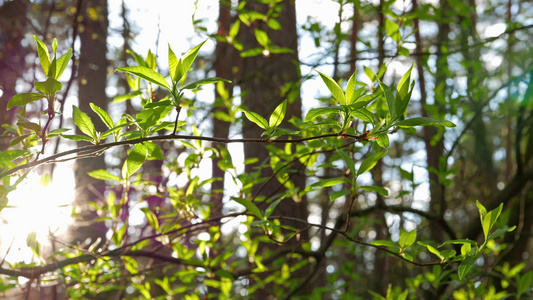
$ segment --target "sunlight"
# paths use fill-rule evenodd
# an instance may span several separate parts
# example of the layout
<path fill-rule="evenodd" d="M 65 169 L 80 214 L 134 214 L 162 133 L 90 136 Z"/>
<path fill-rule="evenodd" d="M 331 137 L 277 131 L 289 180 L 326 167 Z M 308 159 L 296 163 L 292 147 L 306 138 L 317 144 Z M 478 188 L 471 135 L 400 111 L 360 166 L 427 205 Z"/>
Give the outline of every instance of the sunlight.
<path fill-rule="evenodd" d="M 72 221 L 71 216 L 72 209 L 71 204 L 74 197 L 74 175 L 72 169 L 67 166 L 56 166 L 54 174 L 54 180 L 45 186 L 40 183 L 41 176 L 31 171 L 26 180 L 19 185 L 9 196 L 9 205 L 0 212 L 0 247 L 0 256 L 10 262 L 31 262 L 33 254 L 31 250 L 27 247 L 26 240 L 29 233 L 36 232 L 37 239 L 43 247 L 49 246 L 48 234 L 53 232 L 55 236 L 65 233 Z"/>

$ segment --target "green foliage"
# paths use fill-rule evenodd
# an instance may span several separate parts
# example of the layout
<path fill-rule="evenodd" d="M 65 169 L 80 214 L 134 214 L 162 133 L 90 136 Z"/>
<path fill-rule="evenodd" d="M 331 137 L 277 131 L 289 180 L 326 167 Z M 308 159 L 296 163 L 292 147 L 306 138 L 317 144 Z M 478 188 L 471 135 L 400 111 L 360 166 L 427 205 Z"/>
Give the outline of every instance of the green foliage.
<path fill-rule="evenodd" d="M 302 82 L 287 82 L 279 86 L 281 96 L 272 112 L 234 104 L 233 97 L 244 98 L 248 90 L 234 96 L 229 80 L 217 77 L 205 78 L 192 71 L 207 39 L 179 57 L 168 44 L 168 67 L 158 68 L 156 55 L 149 51 L 145 57 L 128 49 L 137 65 L 118 67 L 116 76 L 124 76 L 131 92 L 114 97 L 114 103 L 135 99 L 134 111 L 120 115 L 89 103 L 99 122 L 74 105 L 70 118 L 81 134 L 65 134 L 69 128 L 55 128 L 52 121 L 64 102 L 55 102 L 64 85 L 59 81 L 73 55 L 72 48 L 57 59 L 57 40 L 52 43 L 53 56 L 41 40 L 33 35 L 42 71 L 47 80 L 33 82 L 34 92 L 17 94 L 8 101 L 7 110 L 21 106 L 16 124 L 3 124 L 11 141 L 9 149 L 0 153 L 0 210 L 9 207 L 9 196 L 35 167 L 68 159 L 114 154 L 112 167 L 87 172 L 93 179 L 105 181 L 106 191 L 98 191 L 99 199 L 86 203 L 92 215 L 107 228 L 106 239 L 76 244 L 49 254 L 32 231 L 25 241 L 36 261 L 9 263 L 8 278 L 0 278 L 0 292 L 16 287 L 16 276 L 44 280 L 51 276 L 66 287 L 66 294 L 73 299 L 87 299 L 114 294 L 142 299 L 199 299 L 260 298 L 267 291 L 272 298 L 350 299 L 365 298 L 382 299 L 433 298 L 448 287 L 447 296 L 460 299 L 528 298 L 531 294 L 533 272 L 524 265 L 499 264 L 500 255 L 511 249 L 507 235 L 518 227 L 509 225 L 511 210 L 504 210 L 504 203 L 489 211 L 478 201 L 466 196 L 460 208 L 446 206 L 449 198 L 466 191 L 443 192 L 449 186 L 458 189 L 454 177 L 466 172 L 449 166 L 451 158 L 467 165 L 468 159 L 451 155 L 465 131 L 483 132 L 475 122 L 483 108 L 474 98 L 492 98 L 473 88 L 466 94 L 471 108 L 450 96 L 446 74 L 438 73 L 447 83 L 435 82 L 435 102 L 410 105 L 415 89 L 414 79 L 424 75 L 412 65 L 401 77 L 390 76 L 386 59 L 409 55 L 412 31 L 407 30 L 415 19 L 436 21 L 440 8 L 428 4 L 410 13 L 398 14 L 390 0 L 380 7 L 384 20 L 380 33 L 397 48 L 388 57 L 377 57 L 381 64 L 365 66 L 366 84 L 358 80 L 358 71 L 343 75 L 336 56 L 334 78 L 314 69 L 329 93 L 303 116 L 288 115 L 298 96 L 301 83 L 315 75 L 302 75 Z M 212 37 L 237 49 L 241 57 L 270 58 L 293 50 L 277 46 L 274 32 L 285 29 L 278 19 L 284 8 L 279 0 L 261 0 L 266 9 L 255 12 L 242 0 L 236 9 L 236 21 L 224 32 Z M 442 143 L 440 165 L 427 165 L 429 179 L 416 173 L 419 168 L 405 153 L 419 155 L 411 139 L 431 132 L 434 136 L 423 144 L 434 147 L 444 136 L 444 129 L 455 127 L 457 122 L 456 143 Z M 204 114 L 239 129 L 245 118 L 264 131 L 256 138 L 212 137 L 198 116 Z M 343 14 L 330 34 L 312 19 L 302 28 L 312 34 L 315 44 L 339 47 L 350 36 L 342 31 Z M 455 225 L 457 211 L 466 219 L 478 208 L 481 240 L 449 238 L 470 219 Z M 251 170 L 243 173 L 239 155 L 228 143 L 260 143 L 269 153 L 264 157 L 251 157 L 243 162 Z M 441 203 L 430 202 L 422 211 L 413 194 L 426 181 L 433 188 L 443 190 Z M 89 142 L 86 146 L 48 155 L 51 139 Z M 219 98 L 212 104 L 196 100 L 200 87 L 214 83 Z M 424 55 L 418 64 L 432 73 L 427 57 L 434 55 L 441 64 L 450 45 L 443 43 L 437 54 Z M 393 282 L 367 282 L 376 278 L 383 260 L 398 276 L 383 277 Z M 375 14 L 374 8 L 349 1 L 337 1 L 342 11 L 349 3 L 357 13 Z M 279 208 L 294 207 L 304 202 L 309 215 L 284 215 Z M 45 113 L 27 116 L 35 101 L 48 100 Z M 522 118 L 515 140 L 532 130 Z M 224 174 L 205 178 L 206 164 L 219 169 Z M 245 49 L 239 35 L 250 33 L 253 46 Z M 518 140 L 515 157 L 530 146 Z M 497 190 L 481 190 L 479 199 L 484 200 Z M 301 285 L 312 288 L 302 297 L 288 293 L 302 293 Z M 97 132 L 94 121 L 105 124 L 105 132 Z M 480 67 L 472 62 L 462 62 L 467 70 Z M 420 126 L 435 126 L 432 131 L 417 132 Z M 444 238 L 431 236 L 440 225 Z M 469 123 L 459 117 L 458 105 L 463 117 L 475 115 Z M 182 109 L 187 111 L 187 119 L 179 121 Z M 41 183 L 49 183 L 50 175 L 42 175 Z M 372 44 L 359 36 L 358 41 L 368 47 Z M 305 184 L 296 182 L 299 175 L 305 176 Z M 470 174 L 469 180 L 478 180 L 479 174 Z M 347 81 L 332 79 L 346 76 Z M 341 53 L 338 48 L 327 52 Z"/>

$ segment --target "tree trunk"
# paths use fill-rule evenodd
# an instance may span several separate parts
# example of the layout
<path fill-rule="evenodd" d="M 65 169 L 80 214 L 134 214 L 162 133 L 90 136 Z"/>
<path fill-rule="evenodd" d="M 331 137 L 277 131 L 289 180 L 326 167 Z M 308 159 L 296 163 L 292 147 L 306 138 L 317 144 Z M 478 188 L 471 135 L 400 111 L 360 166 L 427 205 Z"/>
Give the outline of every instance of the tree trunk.
<path fill-rule="evenodd" d="M 233 78 L 232 64 L 236 59 L 235 52 L 230 44 L 225 42 L 217 41 L 215 52 L 215 58 L 214 67 L 217 77 L 228 79 Z M 224 182 L 225 171 L 218 167 L 218 162 L 222 159 L 216 156 L 212 161 L 212 178 L 221 178 L 221 180 L 213 181 L 211 189 L 212 193 L 211 202 L 213 205 L 211 216 L 216 217 L 222 215 L 222 201 L 224 194 Z M 218 23 L 219 25 L 218 34 L 224 36 L 228 35 L 231 24 L 231 2 L 221 0 L 219 6 L 219 14 Z M 227 105 L 230 105 L 233 92 L 233 86 L 227 83 L 223 83 L 225 88 L 228 92 L 227 99 L 223 96 L 215 89 L 215 105 L 212 113 L 220 112 L 228 114 L 228 109 Z M 230 123 L 213 117 L 213 137 L 226 138 L 229 136 Z M 223 147 L 226 145 L 221 145 L 218 147 Z"/>
<path fill-rule="evenodd" d="M 83 18 L 80 30 L 80 54 L 78 76 L 79 109 L 90 116 L 96 126 L 96 130 L 101 132 L 105 131 L 104 125 L 88 104 L 93 103 L 105 110 L 107 106 L 107 96 L 105 92 L 107 75 L 108 62 L 106 58 L 107 50 L 107 43 L 108 15 L 107 0 L 90 0 L 83 2 L 81 14 Z M 81 208 L 80 221 L 87 221 L 95 219 L 96 213 L 87 206 L 88 202 L 101 200 L 105 187 L 105 181 L 97 180 L 87 175 L 87 172 L 98 169 L 105 169 L 104 155 L 95 157 L 78 160 L 75 171 L 76 181 L 76 193 L 75 204 Z M 97 223 L 79 226 L 75 240 L 83 241 L 89 238 L 94 242 L 99 236 L 104 240 L 106 229 L 104 223 Z M 86 146 L 87 142 L 79 142 L 78 147 Z"/>
<path fill-rule="evenodd" d="M 241 40 L 245 50 L 252 48 L 260 47 L 255 38 L 254 29 L 258 28 L 267 32 L 272 44 L 276 46 L 290 48 L 293 53 L 275 54 L 245 58 L 242 62 L 242 78 L 241 89 L 245 92 L 242 97 L 243 103 L 249 110 L 260 114 L 267 119 L 274 109 L 287 98 L 289 99 L 286 116 L 286 120 L 292 116 L 301 117 L 301 100 L 299 94 L 299 86 L 300 74 L 298 62 L 296 22 L 296 15 L 294 1 L 285 0 L 275 5 L 280 5 L 281 10 L 277 19 L 281 23 L 282 30 L 277 31 L 269 29 L 264 23 L 254 22 L 250 28 L 241 28 Z M 259 159 L 258 163 L 246 165 L 245 171 L 248 175 L 254 172 L 264 163 L 266 163 L 260 171 L 260 178 L 270 178 L 274 175 L 269 165 L 270 155 L 264 144 L 250 143 L 244 145 L 245 159 L 255 157 Z M 295 199 L 286 198 L 278 205 L 274 214 L 293 217 L 307 221 L 307 207 L 305 199 Z M 252 194 L 268 198 L 286 189 L 274 178 L 267 182 L 256 185 L 252 188 Z M 264 131 L 256 125 L 245 119 L 242 135 L 246 138 L 259 138 Z M 305 185 L 305 178 L 303 168 L 299 165 L 294 165 L 297 173 L 292 175 L 291 179 L 296 187 L 303 189 Z M 267 12 L 268 6 L 257 1 L 246 2 L 246 9 L 263 13 Z M 268 291 L 272 291 L 267 286 L 253 294 L 259 299 L 265 299 L 269 296 Z M 291 274 L 292 278 L 303 278 L 308 275 L 307 268 L 303 267 Z M 266 251 L 278 246 L 274 244 L 264 244 L 262 249 Z M 294 238 L 289 241 L 287 246 L 295 246 L 301 243 Z M 302 224 L 287 222 L 287 225 L 299 228 Z M 301 240 L 306 240 L 306 230 L 300 236 Z M 300 289 L 302 291 L 311 291 L 312 287 Z M 281 127 L 289 127 L 286 121 L 281 124 Z M 290 91 L 286 92 L 287 88 L 290 84 Z"/>
<path fill-rule="evenodd" d="M 26 66 L 25 59 L 27 51 L 22 45 L 21 42 L 24 37 L 27 20 L 26 16 L 28 8 L 28 2 L 24 1 L 9 1 L 0 6 L 0 121 L 4 124 L 13 124 L 16 109 L 6 110 L 8 102 L 16 93 L 16 82 L 18 78 L 21 78 Z M 1 135 L 6 130 L 2 127 L 0 130 L 0 151 L 6 151 L 13 137 Z"/>

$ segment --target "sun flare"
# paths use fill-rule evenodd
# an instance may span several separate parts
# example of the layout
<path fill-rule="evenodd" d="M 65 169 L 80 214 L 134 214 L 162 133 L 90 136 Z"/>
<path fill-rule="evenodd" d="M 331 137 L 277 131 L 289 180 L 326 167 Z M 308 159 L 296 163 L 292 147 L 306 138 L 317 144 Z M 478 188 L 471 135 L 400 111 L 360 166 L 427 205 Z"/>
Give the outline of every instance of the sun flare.
<path fill-rule="evenodd" d="M 28 262 L 32 260 L 33 253 L 27 246 L 27 237 L 31 232 L 35 232 L 38 241 L 45 247 L 50 245 L 49 236 L 51 232 L 57 236 L 65 233 L 71 223 L 72 202 L 74 195 L 74 177 L 72 169 L 64 166 L 58 166 L 55 171 L 53 180 L 46 184 L 41 183 L 41 176 L 33 172 L 10 194 L 8 206 L 0 212 L 0 255 L 10 262 L 17 262 L 21 261 Z"/>

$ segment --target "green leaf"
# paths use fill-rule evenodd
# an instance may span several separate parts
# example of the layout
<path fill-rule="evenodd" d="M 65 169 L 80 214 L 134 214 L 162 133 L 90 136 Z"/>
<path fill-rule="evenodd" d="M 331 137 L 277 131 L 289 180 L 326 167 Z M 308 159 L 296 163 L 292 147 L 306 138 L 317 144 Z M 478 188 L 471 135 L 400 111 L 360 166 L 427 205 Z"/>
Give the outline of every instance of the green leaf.
<path fill-rule="evenodd" d="M 347 84 L 346 91 L 346 101 L 348 105 L 350 105 L 354 103 L 356 99 L 355 86 L 356 88 L 356 77 L 357 71 L 356 69 L 349 79 Z"/>
<path fill-rule="evenodd" d="M 347 153 L 341 150 L 337 149 L 337 152 L 345 162 L 348 168 L 353 176 L 356 176 L 355 162 L 354 161 Z"/>
<path fill-rule="evenodd" d="M 291 53 L 295 52 L 290 48 L 286 47 L 280 47 L 273 45 L 272 45 L 267 49 L 271 52 L 270 53 L 276 54 L 287 53 Z"/>
<path fill-rule="evenodd" d="M 146 67 L 147 67 L 155 71 L 156 67 L 157 67 L 156 62 L 156 56 L 152 53 L 150 49 L 149 49 L 147 54 L 146 61 Z"/>
<path fill-rule="evenodd" d="M 234 22 L 229 31 L 228 35 L 233 39 L 237 36 L 240 26 L 240 21 L 238 20 Z"/>
<path fill-rule="evenodd" d="M 462 280 L 469 272 L 473 265 L 476 261 L 477 260 L 477 256 L 467 256 L 461 263 L 458 269 L 458 275 L 460 280 Z"/>
<path fill-rule="evenodd" d="M 103 180 L 108 180 L 121 181 L 121 179 L 117 176 L 110 173 L 107 170 L 103 169 L 97 169 L 99 170 L 94 170 L 90 172 L 86 173 L 90 176 L 96 179 Z"/>
<path fill-rule="evenodd" d="M 257 40 L 260 45 L 266 48 L 268 48 L 269 44 L 270 44 L 270 40 L 267 33 L 264 31 L 257 28 L 255 28 L 254 31 L 255 36 Z"/>
<path fill-rule="evenodd" d="M 247 119 L 256 124 L 263 129 L 268 130 L 269 128 L 268 122 L 267 122 L 265 118 L 256 113 L 247 111 L 241 109 L 242 113 L 243 111 L 244 113 L 247 118 Z"/>
<path fill-rule="evenodd" d="M 477 206 L 480 213 L 481 220 L 482 219 L 484 219 L 487 214 L 487 211 L 485 207 L 477 200 L 476 201 L 476 206 Z"/>
<path fill-rule="evenodd" d="M 69 49 L 65 54 L 58 59 L 57 58 L 56 66 L 56 70 L 54 78 L 57 79 L 59 79 L 63 73 L 67 66 L 72 56 L 72 49 Z"/>
<path fill-rule="evenodd" d="M 221 78 L 216 77 L 212 78 L 209 78 L 200 80 L 189 84 L 182 88 L 185 89 L 194 89 L 198 87 L 199 86 L 214 83 L 220 82 L 224 82 L 231 83 L 231 82 L 232 81 Z"/>
<path fill-rule="evenodd" d="M 112 241 L 117 245 L 121 245 L 123 240 L 124 234 L 125 234 L 128 227 L 130 227 L 125 224 L 116 229 L 112 236 Z"/>
<path fill-rule="evenodd" d="M 147 154 L 147 148 L 142 144 L 136 144 L 132 149 L 126 159 L 122 169 L 122 178 L 126 179 L 130 178 L 136 171 L 140 169 L 143 163 L 145 162 Z"/>
<path fill-rule="evenodd" d="M 385 26 L 387 33 L 388 36 L 390 37 L 397 43 L 401 42 L 401 35 L 398 24 L 386 18 L 385 21 Z"/>
<path fill-rule="evenodd" d="M 441 246 L 447 245 L 450 244 L 469 244 L 477 247 L 477 242 L 472 240 L 466 239 L 458 239 L 456 240 L 451 240 L 444 242 Z"/>
<path fill-rule="evenodd" d="M 265 210 L 264 217 L 263 215 L 264 220 L 267 220 L 269 217 L 274 211 L 277 206 L 283 199 L 284 198 L 280 198 L 269 205 L 269 207 Z"/>
<path fill-rule="evenodd" d="M 49 52 L 46 46 L 37 36 L 33 35 L 32 36 L 37 44 L 38 54 L 39 60 L 40 60 L 43 71 L 47 77 L 50 77 L 48 73 L 49 73 L 49 70 L 51 62 Z"/>
<path fill-rule="evenodd" d="M 346 99 L 343 91 L 337 83 L 330 77 L 320 72 L 315 70 L 321 77 L 324 82 L 332 94 L 339 104 L 343 106 L 347 105 Z"/>
<path fill-rule="evenodd" d="M 31 122 L 26 118 L 20 115 L 17 115 L 18 120 L 17 125 L 18 126 L 25 128 L 26 128 L 33 131 L 39 136 L 41 135 L 41 126 L 38 124 Z"/>
<path fill-rule="evenodd" d="M 164 118 L 169 114 L 172 109 L 170 101 L 164 103 L 158 102 L 152 104 L 157 104 L 157 106 L 145 106 L 136 116 L 136 120 L 140 127 L 145 131 L 149 129 L 153 126 L 157 124 Z"/>
<path fill-rule="evenodd" d="M 411 72 L 414 66 L 414 63 L 409 70 L 405 73 L 401 79 L 398 84 L 397 89 L 395 108 L 395 116 L 399 119 L 404 117 L 410 100 L 412 91 L 414 87 L 414 81 L 411 85 L 410 78 Z"/>
<path fill-rule="evenodd" d="M 262 48 L 252 48 L 244 51 L 240 52 L 240 56 L 243 57 L 250 57 L 257 56 L 263 54 L 264 49 Z"/>
<path fill-rule="evenodd" d="M 442 125 L 448 127 L 453 127 L 457 126 L 453 123 L 449 121 L 443 120 L 439 120 L 427 117 L 416 117 L 414 118 L 407 119 L 405 120 L 399 121 L 393 124 L 393 126 L 404 127 L 425 126 Z"/>
<path fill-rule="evenodd" d="M 306 116 L 305 119 L 306 122 L 311 121 L 318 117 L 319 116 L 327 114 L 337 113 L 341 113 L 343 110 L 343 108 L 339 106 L 331 106 L 333 107 L 328 107 L 316 108 L 309 110 L 309 111 Z"/>
<path fill-rule="evenodd" d="M 74 141 L 86 141 L 91 143 L 94 142 L 94 139 L 90 137 L 83 135 L 76 135 L 78 134 L 71 135 L 61 134 L 61 137 Z"/>
<path fill-rule="evenodd" d="M 21 157 L 23 157 L 31 154 L 31 152 L 27 150 L 8 150 L 6 151 L 0 152 L 0 162 L 3 161 L 13 161 L 18 158 Z"/>
<path fill-rule="evenodd" d="M 532 270 L 521 276 L 522 275 L 517 275 L 517 296 L 519 297 L 523 294 L 528 292 L 531 291 L 531 287 L 533 286 L 533 270 Z"/>
<path fill-rule="evenodd" d="M 52 49 L 54 54 L 58 53 L 57 52 L 57 49 L 58 45 L 57 40 L 58 39 L 54 38 L 52 44 Z"/>
<path fill-rule="evenodd" d="M 33 232 L 30 232 L 27 237 L 27 245 L 32 251 L 35 256 L 35 257 L 40 258 L 41 256 L 41 245 L 39 241 L 37 239 L 37 234 L 34 230 Z"/>
<path fill-rule="evenodd" d="M 414 66 L 414 62 L 411 67 L 402 77 L 398 84 L 397 89 L 397 95 L 398 95 L 403 99 L 408 95 L 409 91 L 410 81 L 410 77 L 412 70 Z"/>
<path fill-rule="evenodd" d="M 419 241 L 418 244 L 419 244 L 426 247 L 430 252 L 434 254 L 439 258 L 441 262 L 444 261 L 445 258 L 437 249 L 430 245 L 426 243 Z"/>
<path fill-rule="evenodd" d="M 259 219 L 263 219 L 263 217 L 260 210 L 259 209 L 254 203 L 246 199 L 237 197 L 231 197 L 231 199 L 242 205 L 251 213 L 256 217 Z"/>
<path fill-rule="evenodd" d="M 370 290 L 367 291 L 374 297 L 371 299 L 376 300 L 388 300 L 388 299 L 377 293 Z"/>
<path fill-rule="evenodd" d="M 487 237 L 488 239 L 489 234 L 497 220 L 503 208 L 503 203 L 501 203 L 498 207 L 493 210 L 489 212 L 484 216 L 482 215 L 481 219 L 483 231 L 486 239 Z"/>
<path fill-rule="evenodd" d="M 388 190 L 382 187 L 378 186 L 361 186 L 358 188 L 361 188 L 363 190 L 376 192 L 381 195 L 383 196 L 387 196 L 389 195 Z"/>
<path fill-rule="evenodd" d="M 409 49 L 408 49 L 404 47 L 400 47 L 400 49 L 398 51 L 398 55 L 404 56 L 407 57 L 411 54 L 410 53 Z"/>
<path fill-rule="evenodd" d="M 373 153 L 364 159 L 357 173 L 357 177 L 358 176 L 370 170 L 376 165 L 378 161 L 388 153 L 388 151 L 381 151 L 379 152 Z"/>
<path fill-rule="evenodd" d="M 375 82 L 378 78 L 374 72 L 369 68 L 365 66 L 364 68 L 364 72 L 370 80 L 371 82 Z"/>
<path fill-rule="evenodd" d="M 399 119 L 400 117 L 397 113 L 396 103 L 395 98 L 393 94 L 391 89 L 385 84 L 378 80 L 380 87 L 384 94 L 391 118 L 391 122 L 393 122 Z"/>
<path fill-rule="evenodd" d="M 184 55 L 179 59 L 177 68 L 177 72 L 175 77 L 174 82 L 179 82 L 183 77 L 189 70 L 190 69 L 192 64 L 196 58 L 200 49 L 207 41 L 206 39 L 205 41 L 200 44 L 197 46 L 191 49 Z"/>
<path fill-rule="evenodd" d="M 148 222 L 153 228 L 156 231 L 160 230 L 159 229 L 159 221 L 157 217 L 149 208 L 145 207 L 140 209 L 144 212 Z"/>
<path fill-rule="evenodd" d="M 340 184 L 346 183 L 350 183 L 348 179 L 346 178 L 329 178 L 331 179 L 327 179 L 321 180 L 310 185 L 312 186 L 309 187 L 329 187 Z"/>
<path fill-rule="evenodd" d="M 166 79 L 162 75 L 151 69 L 147 67 L 139 66 L 134 66 L 130 67 L 120 67 L 116 69 L 119 71 L 124 72 L 135 75 L 148 81 L 152 83 L 162 87 L 170 91 L 171 89 Z"/>
<path fill-rule="evenodd" d="M 342 190 L 331 193 L 329 197 L 330 199 L 330 201 L 334 201 L 339 198 L 345 196 L 349 195 L 351 194 L 351 190 L 345 189 L 347 190 Z"/>
<path fill-rule="evenodd" d="M 402 229 L 400 233 L 400 237 L 399 242 L 398 242 L 401 248 L 405 248 L 409 247 L 416 241 L 417 233 L 415 230 L 412 230 L 408 232 Z"/>
<path fill-rule="evenodd" d="M 399 246 L 391 241 L 383 240 L 376 240 L 371 243 L 371 244 L 375 246 L 383 246 L 395 248 L 399 248 Z"/>
<path fill-rule="evenodd" d="M 57 92 L 61 90 L 62 86 L 62 84 L 54 78 L 50 77 L 51 78 L 47 78 L 47 80 L 43 82 L 35 82 L 34 85 L 37 90 L 50 97 L 51 97 Z"/>
<path fill-rule="evenodd" d="M 147 155 L 149 160 L 163 160 L 164 158 L 163 154 L 159 146 L 154 143 L 150 141 L 151 142 L 145 142 L 144 145 L 146 146 L 147 150 Z"/>
<path fill-rule="evenodd" d="M 287 100 L 286 100 L 276 107 L 276 108 L 272 114 L 269 119 L 269 127 L 271 128 L 275 128 L 279 126 L 283 120 L 285 116 L 287 108 Z"/>
<path fill-rule="evenodd" d="M 101 119 L 108 128 L 114 128 L 115 126 L 109 114 L 104 110 L 92 103 L 90 103 L 90 106 L 93 111 L 98 114 Z"/>
<path fill-rule="evenodd" d="M 24 106 L 32 102 L 45 98 L 45 95 L 38 93 L 22 93 L 14 96 L 10 99 L 7 105 L 7 111 L 15 106 Z"/>
<path fill-rule="evenodd" d="M 461 255 L 465 256 L 469 256 L 476 253 L 472 253 L 472 245 L 468 243 L 463 243 L 461 247 Z"/>
<path fill-rule="evenodd" d="M 364 121 L 365 122 L 369 123 L 374 124 L 374 114 L 367 109 L 365 108 L 360 108 L 350 112 L 350 114 L 354 117 Z"/>
<path fill-rule="evenodd" d="M 496 230 L 491 234 L 489 235 L 487 239 L 495 239 L 500 237 L 504 235 L 505 233 L 514 231 L 516 228 L 516 226 L 511 226 L 513 227 L 509 227 L 501 228 Z"/>
<path fill-rule="evenodd" d="M 79 108 L 73 105 L 73 121 L 80 130 L 85 134 L 93 138 L 94 142 L 95 141 L 97 140 L 97 136 L 95 128 L 93 123 L 89 116 L 83 112 L 80 111 Z"/>
<path fill-rule="evenodd" d="M 281 30 L 282 28 L 281 23 L 276 19 L 270 18 L 267 20 L 267 24 L 269 27 L 270 28 L 274 30 Z"/>
<path fill-rule="evenodd" d="M 387 148 L 389 147 L 389 138 L 387 133 L 380 133 L 375 135 L 375 136 L 377 139 L 375 140 L 380 147 Z"/>
<path fill-rule="evenodd" d="M 135 52 L 129 49 L 125 51 L 132 55 L 139 66 L 148 67 L 145 60 L 142 56 Z"/>
<path fill-rule="evenodd" d="M 180 79 L 177 80 L 176 78 L 179 74 L 178 69 L 178 65 L 179 61 L 178 61 L 177 57 L 173 51 L 169 43 L 168 47 L 169 63 L 169 71 L 171 78 L 172 82 L 176 82 Z"/>

